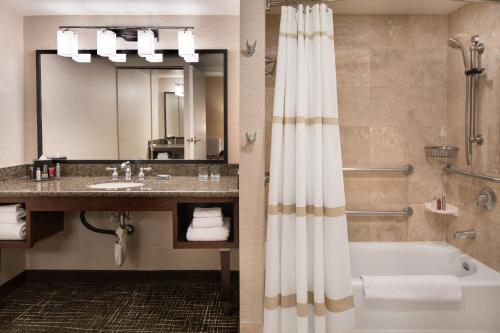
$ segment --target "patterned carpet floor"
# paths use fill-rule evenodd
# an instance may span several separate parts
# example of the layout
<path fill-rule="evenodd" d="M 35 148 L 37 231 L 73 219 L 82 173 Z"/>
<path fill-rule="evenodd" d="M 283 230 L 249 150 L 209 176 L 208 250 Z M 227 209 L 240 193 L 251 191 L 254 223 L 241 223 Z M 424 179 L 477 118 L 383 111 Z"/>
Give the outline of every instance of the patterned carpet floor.
<path fill-rule="evenodd" d="M 215 279 L 185 278 L 157 278 L 135 279 L 129 281 L 102 279 L 83 280 L 73 279 L 52 280 L 45 278 L 29 278 L 13 290 L 0 295 L 0 332 L 45 332 L 49 333 L 64 332 L 137 332 L 228 333 L 238 332 L 239 319 L 238 306 L 238 290 L 234 282 L 231 316 L 222 314 L 221 293 L 219 284 Z"/>

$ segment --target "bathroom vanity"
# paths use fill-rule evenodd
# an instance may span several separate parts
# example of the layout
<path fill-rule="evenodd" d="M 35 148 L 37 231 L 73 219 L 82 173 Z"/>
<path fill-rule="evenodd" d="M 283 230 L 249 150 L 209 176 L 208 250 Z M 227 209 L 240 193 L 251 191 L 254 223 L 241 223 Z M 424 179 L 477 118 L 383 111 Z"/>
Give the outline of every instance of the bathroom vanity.
<path fill-rule="evenodd" d="M 192 176 L 175 176 L 168 180 L 160 180 L 155 177 L 147 178 L 141 182 L 143 186 L 115 190 L 90 188 L 93 184 L 113 183 L 109 177 L 69 177 L 59 180 L 40 182 L 24 179 L 7 180 L 0 183 L 0 204 L 19 203 L 24 204 L 27 214 L 26 218 L 27 234 L 26 240 L 18 241 L 0 241 L 0 248 L 31 248 L 39 241 L 62 231 L 64 227 L 64 212 L 87 211 L 171 211 L 173 215 L 173 247 L 177 249 L 220 249 L 221 279 L 224 304 L 228 304 L 230 296 L 230 249 L 238 248 L 238 232 L 239 228 L 238 217 L 239 207 L 237 177 L 224 176 L 218 181 L 201 181 Z M 186 232 L 193 215 L 194 207 L 206 207 L 217 206 L 222 207 L 224 215 L 232 220 L 230 236 L 227 241 L 207 242 L 194 242 L 186 240 Z M 146 226 L 136 225 L 138 228 Z"/>

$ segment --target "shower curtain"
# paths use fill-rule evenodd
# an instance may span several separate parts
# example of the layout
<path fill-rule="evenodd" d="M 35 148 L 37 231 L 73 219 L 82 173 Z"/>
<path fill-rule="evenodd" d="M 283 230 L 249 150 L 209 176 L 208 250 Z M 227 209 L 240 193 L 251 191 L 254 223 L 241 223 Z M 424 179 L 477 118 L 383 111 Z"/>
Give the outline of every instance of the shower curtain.
<path fill-rule="evenodd" d="M 346 222 L 344 189 L 338 119 L 332 11 L 325 4 L 308 7 L 282 7 L 278 51 L 273 117 L 266 253 L 266 267 L 264 313 L 264 333 L 339 333 L 354 332 L 354 314 Z"/>

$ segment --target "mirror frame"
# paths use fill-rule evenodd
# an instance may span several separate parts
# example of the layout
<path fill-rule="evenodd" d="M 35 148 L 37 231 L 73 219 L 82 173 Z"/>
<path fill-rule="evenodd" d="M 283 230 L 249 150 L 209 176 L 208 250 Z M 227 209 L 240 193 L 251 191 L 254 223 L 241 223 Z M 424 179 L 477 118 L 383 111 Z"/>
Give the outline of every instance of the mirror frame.
<path fill-rule="evenodd" d="M 185 159 L 171 160 L 130 160 L 131 164 L 224 164 L 228 164 L 228 53 L 227 49 L 204 49 L 195 51 L 201 55 L 206 54 L 223 54 L 224 92 L 223 100 L 224 108 L 224 158 L 216 160 L 189 160 Z M 37 118 L 37 159 L 43 152 L 43 135 L 42 130 L 43 126 L 42 107 L 42 94 L 41 59 L 42 55 L 51 54 L 57 54 L 57 50 L 52 49 L 48 50 L 36 50 L 36 96 Z M 67 160 L 57 161 L 63 164 L 115 164 L 124 162 L 129 160 L 91 160 L 69 159 Z M 155 52 L 167 55 L 177 55 L 179 50 L 162 49 Z M 132 54 L 137 54 L 136 50 L 133 49 L 129 50 L 117 50 L 117 53 Z M 152 66 L 146 68 L 155 69 L 170 69 L 174 67 L 170 66 Z M 93 56 L 97 55 L 97 50 L 79 50 L 84 53 L 89 53 Z"/>

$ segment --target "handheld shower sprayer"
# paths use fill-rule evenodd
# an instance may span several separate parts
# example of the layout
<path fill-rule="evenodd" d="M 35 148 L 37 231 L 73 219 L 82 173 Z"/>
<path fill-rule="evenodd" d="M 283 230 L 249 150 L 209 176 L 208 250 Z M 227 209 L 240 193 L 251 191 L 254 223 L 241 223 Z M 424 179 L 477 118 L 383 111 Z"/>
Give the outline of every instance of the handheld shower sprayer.
<path fill-rule="evenodd" d="M 472 161 L 472 144 L 475 143 L 481 145 L 484 141 L 482 134 L 476 134 L 477 112 L 477 99 L 478 75 L 484 72 L 484 68 L 481 67 L 481 56 L 484 52 L 486 47 L 484 43 L 480 42 L 478 34 L 471 37 L 471 43 L 469 47 L 469 57 L 467 57 L 465 49 L 462 43 L 456 38 L 450 38 L 448 41 L 448 46 L 461 51 L 465 69 L 464 71 L 466 78 L 466 86 L 465 139 L 466 161 L 469 166 Z"/>

